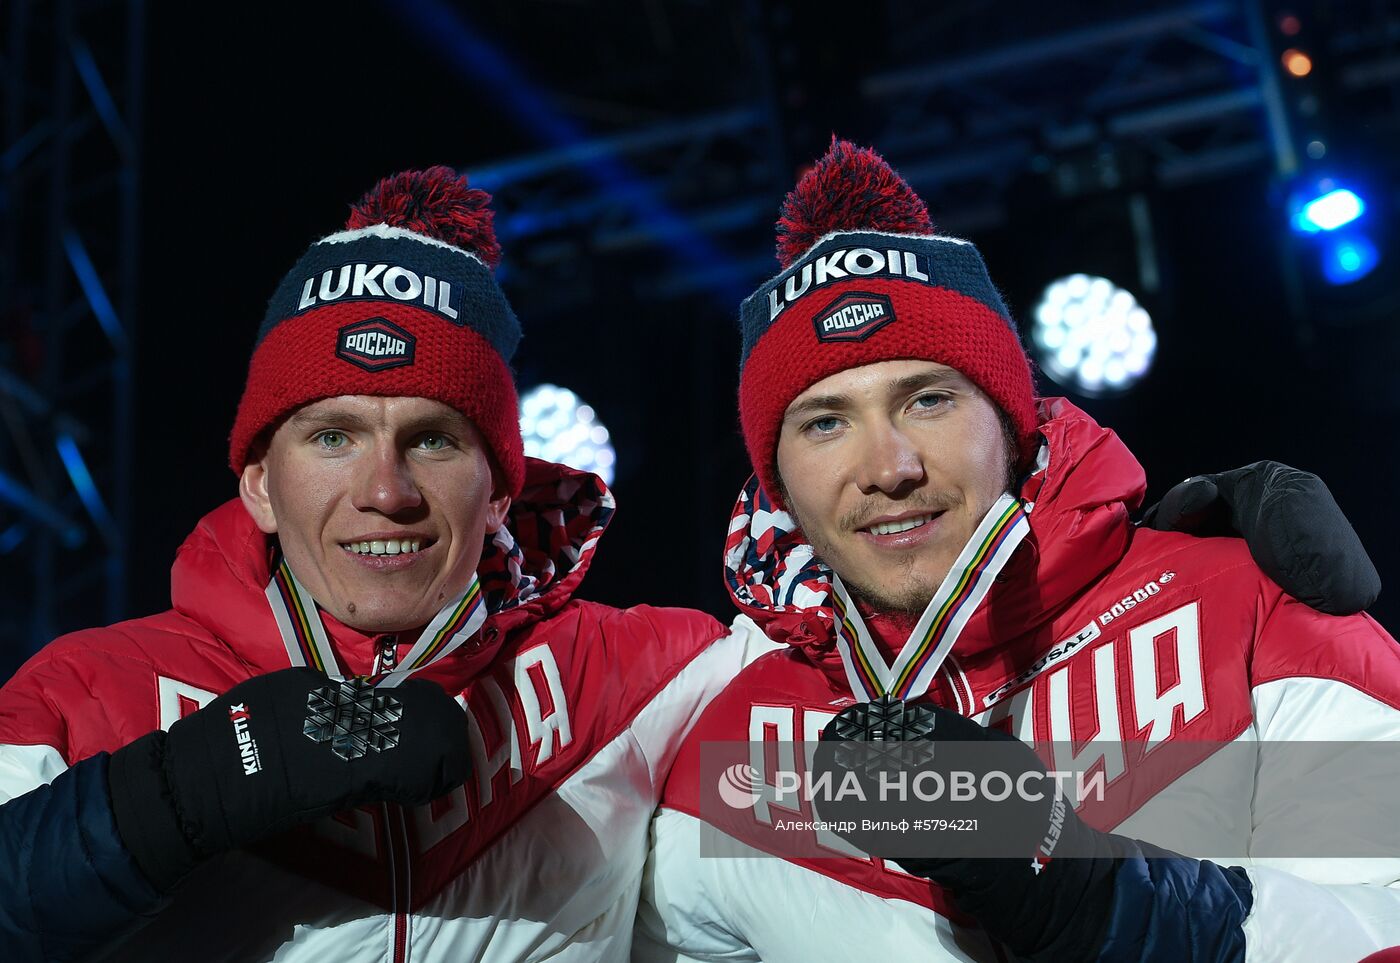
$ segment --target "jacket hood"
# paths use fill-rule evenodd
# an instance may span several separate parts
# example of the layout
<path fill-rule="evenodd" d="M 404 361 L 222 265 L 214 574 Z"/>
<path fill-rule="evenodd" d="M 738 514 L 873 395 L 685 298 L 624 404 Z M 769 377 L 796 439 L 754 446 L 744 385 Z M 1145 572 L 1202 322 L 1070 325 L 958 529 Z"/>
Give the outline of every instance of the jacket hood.
<path fill-rule="evenodd" d="M 490 662 L 506 633 L 549 617 L 569 602 L 590 565 L 597 542 L 616 508 L 612 494 L 596 475 L 528 457 L 523 494 L 513 501 L 505 527 L 488 538 L 477 570 L 489 615 L 475 641 L 454 653 L 454 659 L 467 659 L 476 673 Z M 205 516 L 179 549 L 172 571 L 172 604 L 177 611 L 202 625 L 261 673 L 287 666 L 287 654 L 265 593 L 278 553 L 276 538 L 263 535 L 236 497 Z M 377 637 L 343 625 L 323 610 L 320 615 L 339 658 L 350 673 L 368 672 L 374 658 Z"/>
<path fill-rule="evenodd" d="M 1131 539 L 1131 512 L 1140 505 L 1145 491 L 1145 472 L 1118 437 L 1065 399 L 1053 398 L 1039 402 L 1041 446 L 1035 470 L 1023 483 L 1019 495 L 1027 504 L 1030 530 L 961 634 L 952 651 L 962 659 L 987 654 L 1043 624 L 1122 557 Z M 740 493 L 730 524 L 725 553 L 725 577 L 730 594 L 741 612 L 753 618 L 772 639 L 801 648 L 811 660 L 841 673 L 839 654 L 835 651 L 830 569 L 816 557 L 791 515 L 776 508 L 753 477 Z"/>

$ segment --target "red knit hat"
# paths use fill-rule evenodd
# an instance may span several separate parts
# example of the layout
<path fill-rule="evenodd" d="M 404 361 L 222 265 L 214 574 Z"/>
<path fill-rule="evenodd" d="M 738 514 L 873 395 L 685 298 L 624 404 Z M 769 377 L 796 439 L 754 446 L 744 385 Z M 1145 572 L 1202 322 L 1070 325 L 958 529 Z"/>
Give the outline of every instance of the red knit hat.
<path fill-rule="evenodd" d="M 489 194 L 468 187 L 466 178 L 443 166 L 386 177 L 354 206 L 345 230 L 314 243 L 285 277 L 270 302 L 258 336 L 230 442 L 230 466 L 240 474 L 257 437 L 299 407 L 324 398 L 345 395 L 424 397 L 440 401 L 464 413 L 483 434 L 513 496 L 519 495 L 525 474 L 516 392 L 509 364 L 521 336 L 519 324 L 492 274 L 501 254 L 493 230 Z"/>
<path fill-rule="evenodd" d="M 814 384 L 842 370 L 888 360 L 913 359 L 935 361 L 953 367 L 976 383 L 1011 420 L 1022 464 L 1031 460 L 1038 442 L 1032 371 L 1010 316 L 975 247 L 968 241 L 936 235 L 923 201 L 876 152 L 833 138 L 832 146 L 786 198 L 778 224 L 778 256 L 784 270 L 747 299 L 741 307 L 742 351 L 739 398 L 741 424 L 752 464 L 766 493 L 781 505 L 775 454 L 783 417 L 791 401 Z"/>

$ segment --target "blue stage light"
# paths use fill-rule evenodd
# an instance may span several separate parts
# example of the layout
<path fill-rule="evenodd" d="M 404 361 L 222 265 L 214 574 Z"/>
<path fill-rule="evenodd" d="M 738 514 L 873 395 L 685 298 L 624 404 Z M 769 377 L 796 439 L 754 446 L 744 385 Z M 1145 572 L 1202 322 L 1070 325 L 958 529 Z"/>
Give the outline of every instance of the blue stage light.
<path fill-rule="evenodd" d="M 692 218 L 674 209 L 656 186 L 613 151 L 598 148 L 583 125 L 555 106 L 555 99 L 517 60 L 478 29 L 460 5 L 446 0 L 400 0 L 388 8 L 406 18 L 427 46 L 438 50 L 476 86 L 481 86 L 503 109 L 505 114 L 548 147 L 567 151 L 578 147 L 577 169 L 594 182 L 602 197 L 624 210 L 630 210 L 643 228 L 668 247 L 684 265 L 694 268 L 730 267 L 712 286 L 727 312 L 751 290 L 747 276 L 731 255 L 695 225 Z M 529 224 L 513 225 L 514 211 L 498 210 L 496 225 L 502 239 L 529 229 Z M 473 176 L 473 183 L 490 191 L 497 190 L 488 177 Z"/>
<path fill-rule="evenodd" d="M 1371 272 L 1379 261 L 1379 253 L 1374 243 L 1363 234 L 1356 233 L 1328 238 L 1326 243 L 1321 247 L 1321 268 L 1324 278 L 1333 285 L 1345 285 L 1359 280 Z"/>
<path fill-rule="evenodd" d="M 1333 231 L 1356 220 L 1366 211 L 1365 201 L 1353 191 L 1343 188 L 1336 188 L 1305 201 L 1300 199 L 1296 202 L 1293 223 L 1296 230 L 1310 234 L 1327 231 Z"/>
<path fill-rule="evenodd" d="M 71 549 L 81 546 L 87 538 L 84 528 L 38 497 L 18 480 L 0 470 L 0 503 L 15 509 L 39 522 L 58 535 L 64 547 Z"/>
<path fill-rule="evenodd" d="M 66 433 L 60 433 L 55 440 L 57 450 L 79 497 L 99 531 L 106 536 L 115 531 L 115 523 L 93 480 L 90 472 L 74 438 Z"/>
<path fill-rule="evenodd" d="M 20 545 L 29 533 L 30 527 L 23 521 L 18 521 L 9 526 L 0 536 L 0 554 L 8 554 Z"/>

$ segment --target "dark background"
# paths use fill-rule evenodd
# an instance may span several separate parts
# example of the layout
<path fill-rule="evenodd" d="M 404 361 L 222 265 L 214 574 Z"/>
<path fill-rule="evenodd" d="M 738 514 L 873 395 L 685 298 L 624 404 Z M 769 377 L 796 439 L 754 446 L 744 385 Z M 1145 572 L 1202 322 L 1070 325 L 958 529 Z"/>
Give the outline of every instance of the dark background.
<path fill-rule="evenodd" d="M 62 551 L 38 528 L 4 549 L 8 635 L 0 640 L 0 678 L 54 632 L 167 607 L 169 562 L 199 516 L 236 492 L 225 449 L 254 334 L 271 289 L 309 243 L 341 226 L 349 203 L 386 172 L 441 163 L 456 166 L 496 193 L 505 262 L 501 277 L 527 333 L 516 362 L 521 388 L 547 381 L 569 386 L 596 409 L 618 448 L 617 514 L 584 588 L 595 600 L 693 605 L 727 615 L 718 557 L 732 499 L 748 472 L 735 418 L 738 301 L 773 272 L 772 225 L 783 193 L 834 132 L 880 148 L 926 198 L 940 229 L 976 240 L 1016 316 L 1026 320 L 1046 283 L 1074 270 L 1105 275 L 1134 292 L 1153 315 L 1160 345 L 1151 375 L 1121 399 L 1073 399 L 1121 434 L 1147 469 L 1153 499 L 1182 476 L 1272 457 L 1323 475 L 1388 581 L 1400 575 L 1391 502 L 1396 471 L 1397 251 L 1385 248 L 1396 217 L 1394 43 L 1366 17 L 1396 22 L 1389 4 L 869 4 L 520 2 L 460 5 L 414 0 L 402 3 L 162 5 L 146 12 L 140 97 L 117 102 L 138 117 L 136 255 L 131 308 L 133 406 L 128 426 L 107 429 L 103 402 L 70 397 L 59 406 L 96 427 L 82 445 L 101 489 L 115 464 L 128 482 L 124 598 L 98 606 L 99 576 L 39 614 L 28 579 L 78 569 L 104 542 L 60 477 L 46 489 L 87 528 L 85 545 Z M 1305 162 L 1298 175 L 1335 170 L 1364 185 L 1382 261 L 1371 277 L 1342 289 L 1320 282 L 1312 249 L 1290 236 L 1284 202 L 1293 180 L 1278 171 L 1265 75 L 1272 73 L 1286 117 L 1303 97 L 1277 69 L 1275 43 L 1307 43 L 1317 69 L 1305 82 L 1314 107 L 1290 132 L 1296 148 L 1325 130 L 1325 163 Z M 6 293 L 6 366 L 42 389 L 45 244 L 52 244 L 51 170 L 40 147 L 0 213 L 23 230 Z M 98 61 L 121 63 L 127 21 L 91 19 L 76 16 Z M 30 4 L 29 87 L 42 87 L 54 41 L 43 5 Z M 950 75 L 919 91 L 889 93 L 878 79 L 944 68 Z M 120 252 L 96 217 L 87 228 L 95 259 Z M 67 341 L 80 354 L 98 329 L 75 321 Z M 1274 28 L 1285 13 L 1298 15 L 1304 32 L 1286 41 Z M 1372 611 L 1394 626 L 1400 611 L 1389 592 Z M 75 168 L 100 175 L 98 154 L 78 151 Z M 1120 20 L 1138 31 L 1114 42 L 1100 28 Z M 1071 38 L 1040 61 L 1024 53 L 1056 38 Z M 1244 106 L 1226 113 L 1210 97 L 1243 93 Z M 1143 286 L 1144 243 L 1161 283 Z M 1159 140 L 1140 134 L 1144 116 L 1162 121 Z M 1150 215 L 1135 233 L 1130 205 Z M 22 477 L 10 446 L 4 470 Z"/>

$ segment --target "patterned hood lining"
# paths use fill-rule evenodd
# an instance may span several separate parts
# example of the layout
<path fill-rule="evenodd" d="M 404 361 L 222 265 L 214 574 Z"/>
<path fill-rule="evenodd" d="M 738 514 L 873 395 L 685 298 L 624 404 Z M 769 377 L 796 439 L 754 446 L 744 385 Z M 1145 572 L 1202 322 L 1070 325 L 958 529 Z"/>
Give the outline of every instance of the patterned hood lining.
<path fill-rule="evenodd" d="M 527 457 L 527 478 L 520 498 L 513 502 L 505 525 L 487 541 L 477 570 L 490 612 L 494 614 L 546 597 L 572 573 L 587 568 L 598 539 L 616 511 L 614 498 L 604 483 L 595 475 Z M 569 597 L 567 592 L 550 601 L 561 605 Z"/>
<path fill-rule="evenodd" d="M 730 524 L 725 549 L 725 578 L 732 596 L 740 606 L 770 613 L 796 612 L 818 608 L 829 608 L 828 600 L 831 592 L 831 570 L 815 557 L 813 550 L 797 529 L 797 522 L 789 513 L 775 507 L 760 485 L 756 476 L 751 476 L 740 493 Z"/>

